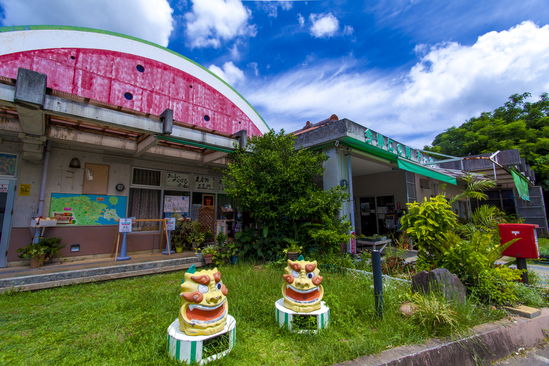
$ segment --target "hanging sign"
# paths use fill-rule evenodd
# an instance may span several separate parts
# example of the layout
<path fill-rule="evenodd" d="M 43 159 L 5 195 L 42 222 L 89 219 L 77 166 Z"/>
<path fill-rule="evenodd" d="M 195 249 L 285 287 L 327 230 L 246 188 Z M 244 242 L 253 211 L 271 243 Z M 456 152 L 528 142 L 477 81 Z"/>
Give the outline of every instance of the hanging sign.
<path fill-rule="evenodd" d="M 119 232 L 122 233 L 131 233 L 132 231 L 132 218 L 120 218 L 119 221 Z"/>
<path fill-rule="evenodd" d="M 166 224 L 168 232 L 169 231 L 173 231 L 177 228 L 175 228 L 176 224 L 176 218 L 174 217 L 170 217 L 167 222 Z"/>
<path fill-rule="evenodd" d="M 0 184 L 0 192 L 3 193 L 7 193 L 9 189 L 9 185 L 7 184 Z"/>
<path fill-rule="evenodd" d="M 219 177 L 218 180 L 218 191 L 220 192 L 224 192 L 225 190 L 224 178 L 223 177 Z"/>
<path fill-rule="evenodd" d="M 199 175 L 198 174 L 194 176 L 194 189 L 199 190 L 214 191 L 215 189 L 215 185 L 214 183 L 215 179 L 213 176 Z"/>
<path fill-rule="evenodd" d="M 169 170 L 166 174 L 166 186 L 169 187 L 174 187 L 179 188 L 190 189 L 190 174 L 187 173 L 169 172 Z"/>

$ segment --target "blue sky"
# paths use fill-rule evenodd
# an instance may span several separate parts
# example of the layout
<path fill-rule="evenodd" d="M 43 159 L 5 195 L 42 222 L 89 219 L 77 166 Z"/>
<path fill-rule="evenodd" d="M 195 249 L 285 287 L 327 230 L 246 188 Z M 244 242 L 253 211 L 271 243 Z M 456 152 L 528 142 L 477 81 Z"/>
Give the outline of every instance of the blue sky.
<path fill-rule="evenodd" d="M 531 92 L 535 101 L 542 92 L 549 92 L 549 4 L 548 0 L 452 1 L 417 0 L 353 1 L 251 1 L 227 0 L 0 0 L 0 20 L 3 25 L 55 24 L 90 27 L 119 32 L 161 44 L 199 63 L 225 79 L 251 103 L 273 129 L 290 132 L 303 127 L 307 121 L 316 122 L 335 114 L 340 118 L 347 118 L 416 148 L 430 143 L 437 134 L 474 116 L 502 105 L 512 93 Z"/>

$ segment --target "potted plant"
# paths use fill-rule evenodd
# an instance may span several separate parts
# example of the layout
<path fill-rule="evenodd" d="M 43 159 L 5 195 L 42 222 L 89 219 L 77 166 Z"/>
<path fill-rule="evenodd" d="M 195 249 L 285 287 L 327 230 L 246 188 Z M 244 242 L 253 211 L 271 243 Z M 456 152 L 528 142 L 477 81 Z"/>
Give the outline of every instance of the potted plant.
<path fill-rule="evenodd" d="M 230 260 L 230 262 L 232 265 L 236 265 L 238 262 L 238 248 L 236 242 L 231 240 L 227 244 L 227 254 Z"/>
<path fill-rule="evenodd" d="M 289 243 L 289 246 L 282 251 L 286 254 L 287 259 L 292 260 L 297 260 L 299 255 L 302 251 L 302 246 L 299 246 L 298 242 L 296 240 L 289 238 L 284 238 L 285 241 Z"/>
<path fill-rule="evenodd" d="M 184 239 L 181 234 L 177 235 L 174 235 L 173 240 L 176 252 L 179 253 L 181 253 L 183 249 L 184 245 Z"/>
<path fill-rule="evenodd" d="M 213 245 L 209 245 L 203 249 L 202 252 L 205 262 L 205 264 L 211 264 L 213 261 L 213 256 L 217 251 L 215 246 Z"/>
<path fill-rule="evenodd" d="M 59 252 L 65 245 L 60 245 L 62 238 L 60 237 L 45 237 L 47 238 L 42 238 L 36 243 L 32 243 L 27 246 L 16 250 L 20 253 L 19 258 L 25 259 L 30 258 L 31 262 L 31 268 L 37 268 L 41 266 Z"/>

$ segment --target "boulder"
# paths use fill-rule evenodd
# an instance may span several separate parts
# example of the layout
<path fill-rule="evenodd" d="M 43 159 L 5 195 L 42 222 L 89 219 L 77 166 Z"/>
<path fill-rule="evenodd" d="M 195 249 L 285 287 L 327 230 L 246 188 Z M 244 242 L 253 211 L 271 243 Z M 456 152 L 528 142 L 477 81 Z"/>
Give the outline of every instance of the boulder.
<path fill-rule="evenodd" d="M 446 268 L 438 268 L 431 271 L 423 271 L 418 273 L 412 277 L 412 292 L 421 292 L 428 294 L 432 291 L 440 291 L 441 293 L 446 299 L 464 302 L 466 298 L 466 289 L 457 276 L 451 273 Z"/>

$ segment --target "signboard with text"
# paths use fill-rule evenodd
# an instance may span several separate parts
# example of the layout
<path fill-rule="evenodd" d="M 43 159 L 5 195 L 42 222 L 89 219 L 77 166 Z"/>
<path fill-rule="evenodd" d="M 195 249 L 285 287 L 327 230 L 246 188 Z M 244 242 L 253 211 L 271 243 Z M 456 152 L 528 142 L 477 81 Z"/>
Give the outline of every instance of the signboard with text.
<path fill-rule="evenodd" d="M 119 223 L 119 232 L 122 233 L 131 233 L 132 231 L 132 218 L 120 218 Z"/>
<path fill-rule="evenodd" d="M 186 189 L 190 189 L 190 174 L 186 173 L 171 172 L 169 171 L 167 172 L 166 173 L 166 187 L 181 188 Z"/>

